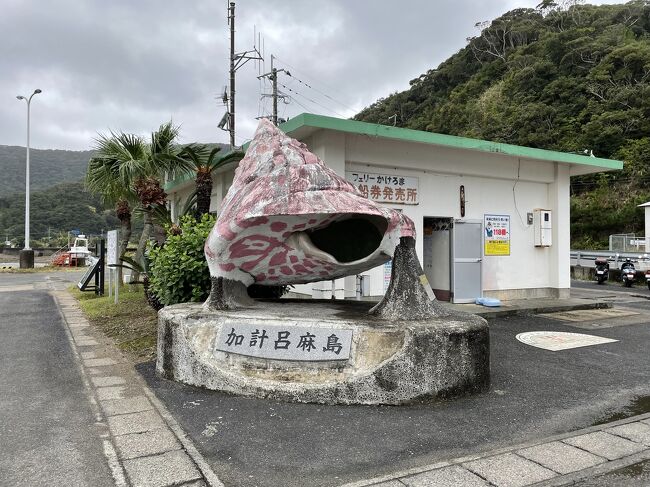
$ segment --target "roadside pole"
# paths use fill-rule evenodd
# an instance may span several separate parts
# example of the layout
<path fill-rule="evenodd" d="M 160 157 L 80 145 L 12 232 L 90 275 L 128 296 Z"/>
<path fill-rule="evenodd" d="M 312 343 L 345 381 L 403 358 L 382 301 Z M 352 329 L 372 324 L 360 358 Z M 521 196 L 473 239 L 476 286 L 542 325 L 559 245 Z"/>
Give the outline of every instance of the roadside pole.
<path fill-rule="evenodd" d="M 119 234 L 119 230 L 112 230 L 107 232 L 106 243 L 107 241 L 106 258 L 106 263 L 109 270 L 109 297 L 110 293 L 111 283 L 114 283 L 114 303 L 117 304 L 119 297 L 119 278 L 120 274 L 119 270 L 116 266 L 120 264 L 119 259 L 119 245 L 118 247 Z"/>

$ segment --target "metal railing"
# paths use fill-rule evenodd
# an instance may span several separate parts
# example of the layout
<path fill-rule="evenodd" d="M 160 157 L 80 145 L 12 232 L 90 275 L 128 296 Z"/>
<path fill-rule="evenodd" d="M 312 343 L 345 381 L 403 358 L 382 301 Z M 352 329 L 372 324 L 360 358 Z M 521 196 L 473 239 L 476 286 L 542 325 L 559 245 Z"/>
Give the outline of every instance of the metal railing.
<path fill-rule="evenodd" d="M 606 258 L 610 263 L 610 267 L 612 267 L 620 269 L 620 265 L 628 258 L 637 266 L 637 270 L 650 268 L 650 255 L 642 252 L 623 252 L 605 251 L 583 250 L 570 250 L 571 265 L 580 266 L 595 266 L 594 262 L 596 258 Z"/>

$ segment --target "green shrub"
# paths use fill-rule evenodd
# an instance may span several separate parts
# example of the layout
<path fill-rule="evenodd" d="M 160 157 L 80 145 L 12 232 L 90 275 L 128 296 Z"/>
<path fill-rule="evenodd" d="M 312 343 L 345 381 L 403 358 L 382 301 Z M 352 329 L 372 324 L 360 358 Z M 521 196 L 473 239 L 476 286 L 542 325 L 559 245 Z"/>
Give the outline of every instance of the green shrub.
<path fill-rule="evenodd" d="M 163 247 L 153 247 L 149 249 L 150 268 L 149 273 L 150 289 L 158 298 L 163 305 L 168 305 L 192 301 L 197 302 L 206 300 L 210 291 L 210 274 L 204 254 L 204 244 L 215 222 L 215 217 L 205 214 L 198 223 L 194 217 L 187 215 L 182 217 L 180 221 L 180 234 L 175 226 L 167 228 L 167 239 Z"/>

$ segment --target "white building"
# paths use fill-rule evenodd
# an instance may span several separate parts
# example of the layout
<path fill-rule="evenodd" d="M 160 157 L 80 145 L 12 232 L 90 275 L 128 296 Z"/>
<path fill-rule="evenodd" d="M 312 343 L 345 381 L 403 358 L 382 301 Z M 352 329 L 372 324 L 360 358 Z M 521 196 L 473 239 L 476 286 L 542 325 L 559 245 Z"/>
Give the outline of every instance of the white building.
<path fill-rule="evenodd" d="M 425 272 L 437 297 L 463 303 L 484 296 L 506 299 L 541 297 L 568 297 L 570 285 L 570 261 L 569 183 L 571 176 L 621 169 L 623 162 L 579 155 L 511 145 L 303 113 L 283 124 L 280 129 L 304 143 L 332 169 L 356 185 L 372 199 L 403 212 L 415 222 L 417 233 L 417 250 Z M 336 297 L 379 296 L 385 291 L 390 277 L 390 263 L 357 276 L 337 280 L 334 285 Z M 222 200 L 232 182 L 235 168 L 233 163 L 215 172 L 211 211 L 218 212 Z M 165 188 L 171 200 L 173 217 L 193 190 L 191 178 L 170 183 Z M 327 281 L 296 287 L 296 291 L 324 298 L 331 297 L 332 283 Z"/>

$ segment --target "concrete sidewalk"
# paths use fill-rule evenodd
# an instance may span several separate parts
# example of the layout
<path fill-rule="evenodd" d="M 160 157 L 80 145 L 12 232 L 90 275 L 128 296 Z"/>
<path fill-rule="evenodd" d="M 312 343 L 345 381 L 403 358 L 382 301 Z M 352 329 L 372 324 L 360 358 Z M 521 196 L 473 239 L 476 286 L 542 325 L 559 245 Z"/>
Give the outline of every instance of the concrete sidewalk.
<path fill-rule="evenodd" d="M 482 455 L 457 458 L 418 468 L 364 481 L 346 484 L 342 487 L 450 487 L 455 486 L 478 487 L 518 487 L 531 486 L 544 487 L 573 485 L 576 481 L 593 477 L 650 459 L 650 413 L 547 438 L 542 441 L 531 442 L 493 451 Z"/>
<path fill-rule="evenodd" d="M 113 344 L 111 340 L 90 326 L 73 297 L 66 291 L 52 291 L 69 331 L 70 343 L 79 362 L 80 368 L 101 423 L 105 423 L 108 432 L 103 436 L 108 445 L 107 456 L 117 486 L 147 487 L 180 486 L 194 487 L 223 485 L 166 409 L 143 382 L 130 363 Z"/>

